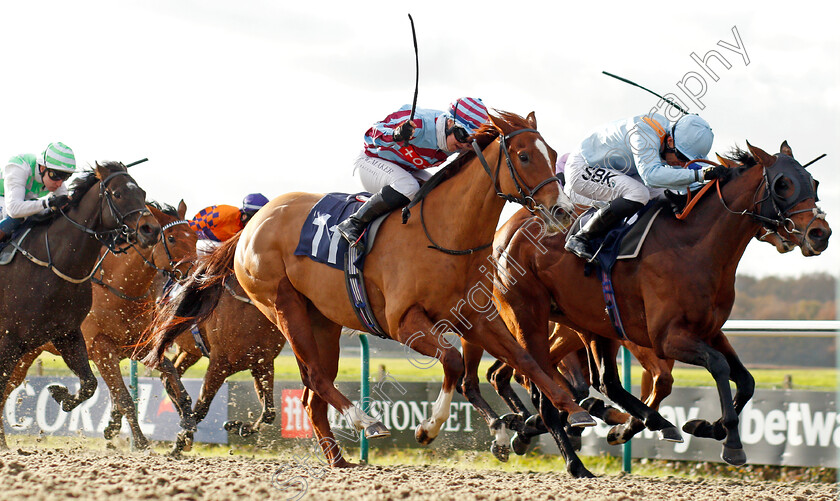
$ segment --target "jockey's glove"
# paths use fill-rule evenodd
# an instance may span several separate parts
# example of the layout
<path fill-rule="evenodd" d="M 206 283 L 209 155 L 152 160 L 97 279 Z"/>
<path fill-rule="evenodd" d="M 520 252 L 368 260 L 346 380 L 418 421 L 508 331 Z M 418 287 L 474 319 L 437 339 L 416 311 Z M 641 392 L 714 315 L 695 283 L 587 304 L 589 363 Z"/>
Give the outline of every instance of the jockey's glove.
<path fill-rule="evenodd" d="M 70 199 L 68 195 L 62 195 L 52 195 L 48 198 L 47 203 L 49 209 L 54 212 L 64 209 L 69 205 Z"/>
<path fill-rule="evenodd" d="M 400 142 L 407 141 L 411 138 L 413 134 L 415 129 L 415 125 L 410 121 L 405 121 L 396 127 L 394 131 L 393 137 L 395 142 Z"/>
<path fill-rule="evenodd" d="M 700 177 L 703 181 L 710 181 L 724 176 L 726 172 L 727 167 L 720 165 L 710 166 L 704 168 L 696 171 L 695 177 Z"/>

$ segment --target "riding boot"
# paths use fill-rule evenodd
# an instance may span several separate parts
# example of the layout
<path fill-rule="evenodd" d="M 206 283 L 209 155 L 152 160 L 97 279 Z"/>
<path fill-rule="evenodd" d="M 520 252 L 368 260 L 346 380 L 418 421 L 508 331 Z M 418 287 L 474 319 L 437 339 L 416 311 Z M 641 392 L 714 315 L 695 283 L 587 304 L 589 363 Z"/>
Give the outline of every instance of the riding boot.
<path fill-rule="evenodd" d="M 5 231 L 1 230 L 0 231 L 0 243 L 5 242 L 8 237 L 8 236 Z"/>
<path fill-rule="evenodd" d="M 594 259 L 594 252 L 591 244 L 592 240 L 603 237 L 624 218 L 631 216 L 644 206 L 644 204 L 621 198 L 617 198 L 608 205 L 595 213 L 578 233 L 569 238 L 565 245 L 566 250 L 588 261 Z"/>
<path fill-rule="evenodd" d="M 378 192 L 372 195 L 369 200 L 362 205 L 355 213 L 337 226 L 339 233 L 353 246 L 357 246 L 367 225 L 378 217 L 391 211 L 406 206 L 411 200 L 390 186 L 385 186 Z"/>

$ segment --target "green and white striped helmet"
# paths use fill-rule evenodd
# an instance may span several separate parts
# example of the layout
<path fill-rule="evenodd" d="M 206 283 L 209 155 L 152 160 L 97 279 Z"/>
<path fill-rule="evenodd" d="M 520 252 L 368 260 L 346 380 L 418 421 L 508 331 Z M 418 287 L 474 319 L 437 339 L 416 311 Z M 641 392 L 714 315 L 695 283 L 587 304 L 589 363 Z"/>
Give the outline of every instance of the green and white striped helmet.
<path fill-rule="evenodd" d="M 60 142 L 54 142 L 49 144 L 43 153 L 43 163 L 48 169 L 72 173 L 76 171 L 76 163 L 74 154 L 72 149 Z"/>

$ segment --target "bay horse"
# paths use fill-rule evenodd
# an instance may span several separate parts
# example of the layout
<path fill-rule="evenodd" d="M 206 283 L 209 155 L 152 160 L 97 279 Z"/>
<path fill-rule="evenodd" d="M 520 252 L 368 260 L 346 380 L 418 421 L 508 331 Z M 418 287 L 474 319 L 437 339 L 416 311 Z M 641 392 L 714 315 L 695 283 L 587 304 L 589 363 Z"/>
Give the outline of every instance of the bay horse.
<path fill-rule="evenodd" d="M 391 338 L 440 361 L 445 372 L 441 392 L 432 409 L 432 416 L 419 425 L 414 436 L 422 443 L 432 442 L 449 416 L 450 402 L 465 365 L 460 353 L 441 336 L 452 331 L 516 368 L 536 385 L 557 408 L 569 413 L 569 422 L 577 426 L 594 425 L 592 418 L 536 364 L 532 357 L 519 345 L 492 309 L 492 273 L 486 273 L 494 231 L 506 199 L 531 207 L 546 223 L 551 233 L 569 222 L 572 204 L 560 189 L 552 169 L 557 156 L 537 131 L 533 112 L 526 119 L 500 110 L 475 133 L 473 147 L 448 168 L 449 177 L 427 194 L 417 216 L 401 227 L 398 215 L 390 214 L 380 228 L 377 243 L 367 255 L 365 265 L 367 297 L 379 323 Z M 276 198 L 255 215 L 243 231 L 212 254 L 199 271 L 206 277 L 187 284 L 167 315 L 158 315 L 150 331 L 154 346 L 147 363 L 156 364 L 179 331 L 177 317 L 190 313 L 191 318 L 200 318 L 193 309 L 202 294 L 221 294 L 220 279 L 232 270 L 257 308 L 283 332 L 297 359 L 304 387 L 303 402 L 325 455 L 333 467 L 352 466 L 342 456 L 327 420 L 327 404 L 331 405 L 369 438 L 390 434 L 382 423 L 351 403 L 333 384 L 337 371 L 341 325 L 364 331 L 346 295 L 343 272 L 293 254 L 306 216 L 322 195 L 293 192 Z"/>
<path fill-rule="evenodd" d="M 80 389 L 74 396 L 62 385 L 49 386 L 50 394 L 66 413 L 94 394 L 98 382 L 90 369 L 88 354 L 80 327 L 91 306 L 91 285 L 89 279 L 97 270 L 103 245 L 113 252 L 121 252 L 125 245 L 135 243 L 147 249 L 157 242 L 162 229 L 145 205 L 145 193 L 120 162 L 105 162 L 84 173 L 72 183 L 69 207 L 47 223 L 33 226 L 27 238 L 19 247 L 19 254 L 10 264 L 0 267 L 0 350 L 0 388 L 5 389 L 12 373 L 22 355 L 51 341 L 67 365 L 80 378 Z M 7 446 L 0 413 L 0 449 Z"/>
<path fill-rule="evenodd" d="M 550 358 L 571 387 L 573 395 L 590 414 L 613 426 L 607 436 L 608 444 L 613 445 L 625 443 L 646 427 L 640 419 L 617 410 L 597 399 L 589 396 L 589 389 L 592 384 L 590 373 L 588 353 L 581 335 L 566 325 L 550 322 Z M 487 369 L 486 378 L 510 409 L 521 416 L 526 425 L 511 438 L 511 448 L 519 455 L 524 455 L 533 438 L 548 431 L 542 422 L 532 418 L 530 412 L 510 386 L 512 377 L 529 391 L 530 385 L 508 365 L 497 360 Z M 628 350 L 643 368 L 640 400 L 649 408 L 657 411 L 662 401 L 671 393 L 674 381 L 672 374 L 674 359 L 660 359 L 653 349 L 638 345 L 627 340 L 616 341 Z M 773 245 L 780 254 L 792 251 L 794 247 L 792 243 L 782 237 L 773 229 L 761 227 L 754 239 Z M 509 220 L 512 227 L 521 227 L 530 215 L 521 211 Z M 580 448 L 579 435 L 576 430 L 567 428 L 567 432 L 576 449 Z M 507 222 L 497 234 L 503 238 L 495 243 L 501 248 L 506 247 Z"/>
<path fill-rule="evenodd" d="M 827 246 L 831 231 L 824 214 L 816 205 L 816 183 L 793 157 L 782 154 L 774 156 L 748 143 L 749 152 L 736 150 L 722 162 L 716 193 L 703 197 L 684 221 L 662 214 L 652 225 L 638 259 L 620 261 L 614 266 L 614 286 L 628 341 L 653 350 L 657 357 L 705 367 L 713 376 L 720 397 L 722 417 L 713 423 L 695 419 L 682 426 L 686 433 L 723 440 L 722 460 L 738 466 L 747 462 L 737 427 L 739 414 L 754 393 L 754 381 L 721 331 L 734 303 L 735 271 L 747 245 L 764 224 L 773 226 L 781 237 L 799 246 L 804 256 L 819 255 Z M 517 323 L 518 338 L 542 364 L 550 365 L 547 329 L 549 319 L 558 322 L 585 336 L 587 347 L 597 370 L 592 371 L 593 384 L 613 401 L 653 429 L 662 424 L 658 415 L 622 388 L 615 362 L 619 337 L 605 311 L 600 279 L 584 275 L 585 262 L 563 250 L 564 235 L 545 235 L 538 239 L 525 222 L 533 220 L 523 215 L 512 223 L 504 250 L 508 259 L 529 271 L 496 291 L 501 313 L 508 323 Z M 729 385 L 730 379 L 737 385 L 734 400 Z M 674 294 L 674 283 L 681 283 L 680 294 Z M 542 418 L 548 428 L 557 425 Z"/>
<path fill-rule="evenodd" d="M 92 306 L 81 327 L 89 357 L 96 365 L 111 394 L 111 413 L 110 420 L 104 431 L 104 437 L 109 440 L 119 433 L 123 415 L 127 420 L 137 449 L 146 449 L 149 444 L 140 427 L 133 401 L 123 379 L 119 365 L 120 361 L 131 356 L 142 334 L 152 318 L 155 304 L 163 290 L 163 279 L 170 278 L 176 279 L 185 276 L 195 253 L 196 236 L 184 219 L 186 206 L 182 199 L 178 209 L 150 202 L 146 207 L 162 227 L 160 240 L 150 248 L 139 248 L 133 245 L 132 249 L 123 254 L 105 256 L 99 269 L 90 280 L 94 283 L 92 290 Z M 49 343 L 27 353 L 21 358 L 7 384 L 5 398 L 23 381 L 31 364 L 44 351 L 59 354 L 54 346 Z M 184 391 L 172 394 L 177 409 L 192 407 L 188 394 Z M 169 379 L 170 384 L 176 387 L 181 382 Z"/>

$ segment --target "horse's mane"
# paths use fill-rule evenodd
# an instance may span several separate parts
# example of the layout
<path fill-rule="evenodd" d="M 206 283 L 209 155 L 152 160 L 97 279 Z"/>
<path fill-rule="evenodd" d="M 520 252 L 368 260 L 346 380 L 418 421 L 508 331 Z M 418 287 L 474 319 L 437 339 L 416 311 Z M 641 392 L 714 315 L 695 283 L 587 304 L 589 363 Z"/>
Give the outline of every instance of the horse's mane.
<path fill-rule="evenodd" d="M 730 150 L 723 158 L 737 162 L 740 166 L 722 170 L 723 173 L 720 177 L 720 183 L 723 184 L 737 177 L 750 168 L 758 164 L 758 161 L 747 151 L 740 148 L 736 145 L 730 149 Z"/>
<path fill-rule="evenodd" d="M 176 219 L 180 219 L 180 215 L 175 207 L 169 204 L 152 200 L 153 201 L 147 201 L 146 204 L 151 206 L 168 216 L 174 217 Z"/>
<path fill-rule="evenodd" d="M 99 179 L 93 169 L 85 169 L 80 176 L 74 179 L 69 188 L 70 196 L 70 207 L 78 206 L 84 196 Z M 121 162 L 113 161 L 107 161 L 101 164 L 97 163 L 97 168 L 104 169 L 111 173 L 118 171 L 125 171 L 126 167 Z"/>
<path fill-rule="evenodd" d="M 482 124 L 474 133 L 470 139 L 470 143 L 475 140 L 482 151 L 494 141 L 502 132 L 491 122 L 489 121 Z M 497 121 L 502 121 L 515 129 L 531 128 L 525 118 L 513 113 L 500 110 L 492 110 L 491 113 Z M 447 168 L 444 180 L 449 179 L 460 171 L 463 166 L 476 156 L 475 152 L 471 147 L 466 151 L 461 153 Z"/>

